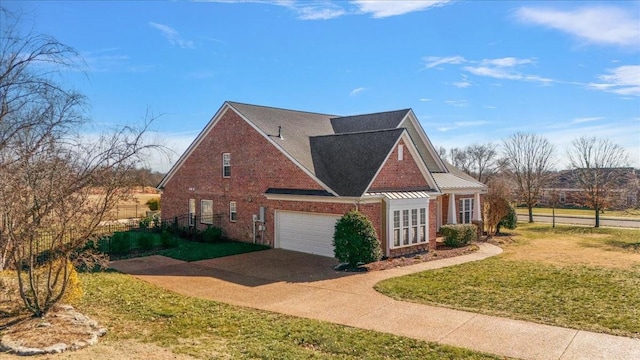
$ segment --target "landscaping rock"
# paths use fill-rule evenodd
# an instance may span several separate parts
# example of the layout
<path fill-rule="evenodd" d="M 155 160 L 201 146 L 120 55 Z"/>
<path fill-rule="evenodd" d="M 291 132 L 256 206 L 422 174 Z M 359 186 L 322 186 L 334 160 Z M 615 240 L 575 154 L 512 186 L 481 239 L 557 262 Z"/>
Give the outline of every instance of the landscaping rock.
<path fill-rule="evenodd" d="M 5 335 L 0 338 L 0 352 L 6 352 L 22 356 L 27 356 L 60 353 L 65 351 L 81 349 L 85 347 L 97 344 L 99 337 L 105 335 L 107 331 L 104 327 L 99 327 L 97 322 L 78 312 L 70 305 L 62 305 L 51 311 L 46 320 L 40 319 L 26 320 L 20 324 L 19 328 L 6 328 Z M 58 340 L 53 344 L 43 344 L 41 339 L 49 337 L 38 335 L 45 331 L 57 335 L 50 337 Z M 67 342 L 59 342 L 61 339 Z M 29 335 L 34 335 L 30 339 Z"/>

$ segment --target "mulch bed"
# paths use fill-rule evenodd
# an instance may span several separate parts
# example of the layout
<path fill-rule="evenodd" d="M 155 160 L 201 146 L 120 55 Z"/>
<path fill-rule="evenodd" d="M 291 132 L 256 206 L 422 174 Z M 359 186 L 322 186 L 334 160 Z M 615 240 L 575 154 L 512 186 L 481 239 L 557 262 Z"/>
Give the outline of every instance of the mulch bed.
<path fill-rule="evenodd" d="M 455 248 L 448 247 L 438 243 L 437 249 L 426 252 L 408 255 L 403 257 L 391 258 L 367 264 L 362 267 L 370 271 L 376 271 L 405 266 L 412 265 L 428 261 L 454 257 L 471 253 L 478 250 L 478 245 L 472 244 L 463 247 Z"/>

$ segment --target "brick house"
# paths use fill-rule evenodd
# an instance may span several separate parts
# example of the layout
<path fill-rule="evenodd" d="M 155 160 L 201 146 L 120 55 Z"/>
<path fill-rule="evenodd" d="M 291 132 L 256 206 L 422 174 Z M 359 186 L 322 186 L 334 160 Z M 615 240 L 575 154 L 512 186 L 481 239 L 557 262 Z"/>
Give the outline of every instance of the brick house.
<path fill-rule="evenodd" d="M 633 208 L 640 208 L 640 172 L 634 168 L 626 167 L 610 168 L 592 169 L 599 173 L 601 177 L 607 179 L 612 178 L 610 185 L 602 188 L 601 197 L 605 198 L 606 209 L 619 210 L 623 210 Z M 576 179 L 576 170 L 561 170 L 552 174 L 548 183 L 550 186 L 542 189 L 538 205 L 543 206 L 570 207 L 591 207 L 584 189 L 578 183 Z"/>
<path fill-rule="evenodd" d="M 485 186 L 441 160 L 411 109 L 344 117 L 229 102 L 225 102 L 211 120 L 175 164 L 158 186 L 162 193 L 161 204 L 163 221 L 171 222 L 183 217 L 188 219 L 188 226 L 200 228 L 212 225 L 220 226 L 229 238 L 333 257 L 332 239 L 335 222 L 345 213 L 356 208 L 371 220 L 380 239 L 384 255 L 392 257 L 424 250 L 435 246 L 436 234 L 442 224 L 464 222 L 480 219 L 480 194 L 486 191 Z"/>

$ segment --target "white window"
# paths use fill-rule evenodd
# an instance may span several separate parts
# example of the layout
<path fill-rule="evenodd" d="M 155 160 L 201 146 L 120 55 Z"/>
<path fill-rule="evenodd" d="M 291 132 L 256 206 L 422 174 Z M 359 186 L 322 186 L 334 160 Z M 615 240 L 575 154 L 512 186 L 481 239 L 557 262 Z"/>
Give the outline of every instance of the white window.
<path fill-rule="evenodd" d="M 236 202 L 234 201 L 230 201 L 229 205 L 230 217 L 231 218 L 229 218 L 231 222 L 236 222 L 237 218 L 237 213 Z"/>
<path fill-rule="evenodd" d="M 230 153 L 223 153 L 222 155 L 222 159 L 223 177 L 228 179 L 231 175 L 231 157 Z"/>
<path fill-rule="evenodd" d="M 559 202 L 561 203 L 565 203 L 566 199 L 566 197 L 565 192 L 560 192 L 559 195 Z"/>
<path fill-rule="evenodd" d="M 401 161 L 403 160 L 403 147 L 404 149 L 403 145 L 398 145 L 398 160 Z"/>
<path fill-rule="evenodd" d="M 402 222 L 403 226 L 402 233 L 403 234 L 402 239 L 402 244 L 405 245 L 409 245 L 409 210 L 403 210 L 402 213 Z"/>
<path fill-rule="evenodd" d="M 196 207 L 196 203 L 195 199 L 189 199 L 188 204 L 188 220 L 189 226 L 193 226 L 195 225 Z"/>
<path fill-rule="evenodd" d="M 213 201 L 211 200 L 201 200 L 201 217 L 200 222 L 204 224 L 213 224 Z"/>
<path fill-rule="evenodd" d="M 401 211 L 397 210 L 393 212 L 393 229 L 394 247 L 396 247 L 400 246 L 400 228 L 401 230 L 400 223 L 400 212 Z"/>
<path fill-rule="evenodd" d="M 393 210 L 393 227 L 392 231 L 393 241 L 393 248 L 408 246 L 423 243 L 427 241 L 426 224 L 426 208 L 414 208 L 410 209 Z"/>
<path fill-rule="evenodd" d="M 419 232 L 419 242 L 425 242 L 426 240 L 426 208 L 420 208 L 420 220 L 419 225 L 420 223 Z"/>
<path fill-rule="evenodd" d="M 466 224 L 472 223 L 473 215 L 473 198 L 465 198 L 459 200 L 459 223 Z"/>

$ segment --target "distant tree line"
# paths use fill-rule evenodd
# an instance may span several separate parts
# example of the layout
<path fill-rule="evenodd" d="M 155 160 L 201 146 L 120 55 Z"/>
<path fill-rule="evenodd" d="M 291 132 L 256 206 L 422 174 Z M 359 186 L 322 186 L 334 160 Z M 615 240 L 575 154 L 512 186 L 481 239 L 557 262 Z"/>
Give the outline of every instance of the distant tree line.
<path fill-rule="evenodd" d="M 441 158 L 476 179 L 488 185 L 490 198 L 496 197 L 500 193 L 504 197 L 509 196 L 509 201 L 525 205 L 528 209 L 529 222 L 533 222 L 533 208 L 539 203 L 545 189 L 553 189 L 557 187 L 555 166 L 557 159 L 556 147 L 542 135 L 518 132 L 502 140 L 501 144 L 492 143 L 476 144 L 461 148 L 447 149 L 441 146 L 438 151 Z M 612 202 L 612 196 L 620 186 L 630 187 L 629 191 L 639 197 L 638 178 L 634 169 L 629 169 L 629 158 L 624 148 L 608 139 L 591 136 L 583 136 L 573 140 L 571 147 L 567 151 L 568 165 L 572 182 L 580 188 L 585 200 L 585 204 L 595 211 L 595 228 L 600 226 L 600 212 Z M 628 182 L 630 170 L 632 179 Z"/>

